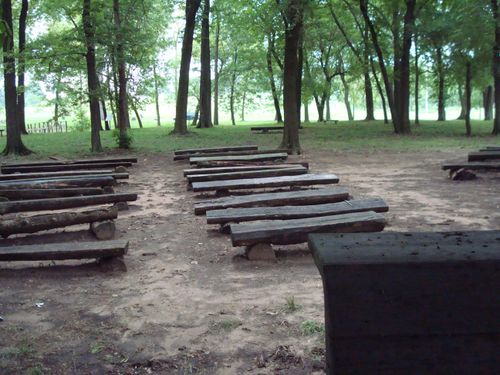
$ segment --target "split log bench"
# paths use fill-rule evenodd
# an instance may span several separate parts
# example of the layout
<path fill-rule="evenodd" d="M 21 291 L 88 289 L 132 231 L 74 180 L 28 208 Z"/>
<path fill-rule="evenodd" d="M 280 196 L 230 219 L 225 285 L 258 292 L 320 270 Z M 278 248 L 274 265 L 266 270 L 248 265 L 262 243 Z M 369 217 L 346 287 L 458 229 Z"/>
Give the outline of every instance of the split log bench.
<path fill-rule="evenodd" d="M 127 162 L 121 163 L 109 162 L 111 163 L 105 163 L 73 164 L 45 165 L 23 166 L 1 166 L 1 172 L 5 174 L 20 173 L 47 172 L 63 171 L 82 170 L 101 169 L 106 168 L 129 167 L 133 165 Z"/>
<path fill-rule="evenodd" d="M 281 163 L 262 165 L 254 165 L 236 166 L 218 167 L 206 168 L 202 168 L 184 169 L 184 177 L 199 174 L 226 173 L 236 172 L 253 171 L 257 171 L 270 169 L 293 168 L 300 166 L 309 169 L 309 163 L 305 162 L 294 163 L 280 164 Z"/>
<path fill-rule="evenodd" d="M 498 374 L 500 370 L 500 231 L 479 232 L 344 234 L 310 234 L 309 245 L 323 280 L 325 304 L 327 374 L 441 375 Z"/>
<path fill-rule="evenodd" d="M 465 162 L 463 163 L 454 163 L 444 164 L 442 167 L 443 170 L 449 170 L 451 173 L 460 169 L 479 170 L 492 171 L 496 170 L 500 170 L 500 162 Z"/>
<path fill-rule="evenodd" d="M 212 162 L 229 162 L 250 163 L 267 161 L 271 161 L 286 160 L 289 154 L 286 153 L 266 153 L 268 154 L 248 155 L 222 156 L 204 157 L 190 157 L 190 164 L 200 164 Z"/>
<path fill-rule="evenodd" d="M 9 167 L 32 166 L 55 165 L 85 164 L 90 164 L 113 163 L 130 163 L 134 164 L 137 163 L 137 158 L 133 157 L 125 157 L 121 158 L 119 157 L 117 158 L 88 159 L 66 160 L 54 160 L 22 162 L 16 162 L 2 163 L 0 167 Z"/>
<path fill-rule="evenodd" d="M 500 158 L 500 149 L 499 151 L 491 150 L 493 151 L 488 151 L 472 152 L 468 154 L 468 160 L 469 162 L 482 161 L 499 160 Z"/>
<path fill-rule="evenodd" d="M 481 151 L 500 151 L 500 146 L 486 146 L 485 148 L 480 150 Z"/>
<path fill-rule="evenodd" d="M 127 241 L 120 241 L 115 240 L 111 241 L 89 242 L 54 243 L 20 246 L 0 247 L 0 261 L 41 261 L 62 260 L 85 259 L 103 259 L 121 257 L 127 253 L 129 245 Z"/>
<path fill-rule="evenodd" d="M 57 210 L 105 204 L 115 204 L 121 202 L 137 201 L 137 194 L 131 193 L 116 193 L 114 194 L 106 194 L 90 196 L 67 197 L 61 198 L 49 198 L 45 199 L 31 200 L 0 202 L 0 213 L 1 215 L 9 213 L 24 212 L 50 210 Z"/>
<path fill-rule="evenodd" d="M 223 226 L 228 223 L 237 223 L 262 220 L 282 220 L 299 219 L 343 214 L 368 211 L 381 212 L 387 212 L 389 209 L 388 205 L 381 198 L 373 198 L 369 199 L 361 199 L 332 203 L 311 205 L 295 206 L 262 207 L 244 208 L 231 208 L 219 210 L 206 211 L 207 224 L 219 224 Z"/>
<path fill-rule="evenodd" d="M 104 189 L 98 187 L 94 188 L 73 188 L 51 189 L 16 189 L 18 188 L 4 190 L 0 189 L 0 196 L 11 201 L 19 200 L 32 199 L 40 199 L 64 197 L 82 196 L 91 195 L 99 195 L 104 193 Z"/>
<path fill-rule="evenodd" d="M 349 199 L 349 194 L 346 188 L 337 186 L 318 189 L 293 191 L 285 192 L 265 193 L 253 194 L 241 196 L 233 196 L 207 200 L 202 201 L 204 202 L 195 203 L 194 208 L 195 215 L 202 215 L 211 210 L 231 208 L 271 206 L 296 205 L 296 206 L 338 202 Z"/>
<path fill-rule="evenodd" d="M 118 218 L 118 210 L 115 206 L 107 209 L 103 209 L 81 212 L 68 212 L 37 215 L 29 217 L 17 217 L 10 219 L 2 219 L 0 222 L 0 236 L 6 238 L 11 235 L 18 234 L 22 234 L 35 233 L 40 231 L 82 224 L 90 224 L 104 222 Z M 111 239 L 114 235 L 114 225 L 107 225 L 112 229 L 106 233 L 106 238 Z M 91 231 L 95 234 L 97 232 Z"/>
<path fill-rule="evenodd" d="M 15 189 L 30 189 L 53 188 L 91 187 L 103 187 L 116 185 L 116 179 L 110 176 L 84 176 L 82 177 L 68 177 L 27 180 L 0 181 L 0 190 Z"/>
<path fill-rule="evenodd" d="M 249 171 L 243 171 L 223 173 L 199 174 L 195 174 L 187 176 L 188 183 L 211 181 L 231 180 L 252 178 L 275 177 L 283 176 L 302 175 L 308 173 L 308 169 L 301 166 L 297 166 L 288 168 L 269 169 Z"/>
<path fill-rule="evenodd" d="M 339 183 L 339 178 L 333 174 L 303 174 L 305 175 L 261 178 L 230 180 L 214 181 L 198 182 L 192 183 L 192 188 L 194 192 L 224 191 L 242 189 L 274 188 L 285 187 L 311 186 L 315 185 L 334 184 Z"/>
<path fill-rule="evenodd" d="M 187 149 L 175 150 L 173 155 L 188 155 L 220 152 L 241 151 L 258 150 L 258 146 L 254 145 L 244 145 L 242 146 L 225 146 L 221 147 L 203 148 Z"/>
<path fill-rule="evenodd" d="M 193 157 L 204 157 L 227 156 L 250 155 L 266 154 L 264 153 L 286 152 L 283 150 L 276 149 L 272 150 L 254 150 L 232 151 L 204 153 L 188 154 L 174 155 L 173 161 L 177 161 L 187 160 Z"/>
<path fill-rule="evenodd" d="M 17 180 L 25 180 L 46 179 L 50 178 L 71 177 L 96 176 L 110 176 L 116 179 L 129 179 L 129 173 L 117 173 L 112 170 L 94 170 L 88 171 L 84 170 L 82 171 L 72 171 L 50 172 L 22 173 L 4 174 L 0 174 L 0 181 Z"/>
<path fill-rule="evenodd" d="M 250 131 L 257 133 L 268 133 L 274 131 L 282 132 L 284 130 L 284 126 L 260 126 L 258 127 L 251 127 Z"/>

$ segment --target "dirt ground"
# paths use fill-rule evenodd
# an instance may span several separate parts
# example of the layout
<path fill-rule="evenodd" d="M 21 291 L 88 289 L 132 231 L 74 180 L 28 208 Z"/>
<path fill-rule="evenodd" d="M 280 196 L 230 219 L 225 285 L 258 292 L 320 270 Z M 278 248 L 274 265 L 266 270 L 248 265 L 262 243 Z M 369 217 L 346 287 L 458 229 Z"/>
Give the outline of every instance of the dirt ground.
<path fill-rule="evenodd" d="M 171 155 L 141 155 L 137 166 L 131 169 L 131 180 L 117 190 L 138 192 L 141 198 L 117 219 L 118 238 L 130 240 L 130 250 L 125 260 L 128 271 L 102 268 L 93 262 L 19 263 L 0 264 L 0 336 L 0 374 L 324 374 L 323 299 L 321 279 L 305 244 L 291 248 L 280 247 L 277 262 L 249 262 L 243 258 L 244 249 L 231 247 L 229 237 L 206 225 L 205 217 L 193 215 L 193 203 L 199 198 L 187 191 L 182 172 L 187 164 L 171 162 Z M 474 181 L 452 182 L 440 168 L 440 162 L 455 159 L 453 152 L 397 153 L 393 152 L 355 153 L 318 152 L 303 154 L 302 159 L 309 161 L 313 172 L 335 172 L 355 197 L 381 196 L 390 206 L 387 231 L 438 231 L 500 228 L 500 176 L 491 174 Z M 83 226 L 64 233 L 30 236 L 30 242 L 70 239 L 91 239 Z M 22 243 L 23 239 L 12 239 L 1 243 Z"/>

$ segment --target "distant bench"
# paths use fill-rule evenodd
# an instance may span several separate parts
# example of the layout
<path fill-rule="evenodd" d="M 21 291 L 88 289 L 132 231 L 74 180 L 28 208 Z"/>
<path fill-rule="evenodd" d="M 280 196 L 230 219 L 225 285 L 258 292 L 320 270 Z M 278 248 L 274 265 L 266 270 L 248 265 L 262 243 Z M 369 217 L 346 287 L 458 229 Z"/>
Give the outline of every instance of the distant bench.
<path fill-rule="evenodd" d="M 251 131 L 253 132 L 260 133 L 266 133 L 274 131 L 282 131 L 284 130 L 284 126 L 261 126 L 257 127 L 251 127 Z"/>
<path fill-rule="evenodd" d="M 3 133 L 7 130 L 5 128 L 1 128 L 3 129 L 0 129 L 0 137 L 3 137 Z"/>

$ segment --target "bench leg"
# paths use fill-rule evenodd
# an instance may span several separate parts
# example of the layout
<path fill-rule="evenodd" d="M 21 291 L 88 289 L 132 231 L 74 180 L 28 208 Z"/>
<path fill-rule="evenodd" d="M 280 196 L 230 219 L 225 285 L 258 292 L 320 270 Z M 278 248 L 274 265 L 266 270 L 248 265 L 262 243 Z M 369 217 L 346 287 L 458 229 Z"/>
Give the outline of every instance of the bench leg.
<path fill-rule="evenodd" d="M 251 246 L 247 246 L 245 250 L 246 255 L 249 260 L 254 261 L 258 261 L 260 260 L 265 261 L 276 260 L 276 255 L 270 243 L 260 243 Z"/>

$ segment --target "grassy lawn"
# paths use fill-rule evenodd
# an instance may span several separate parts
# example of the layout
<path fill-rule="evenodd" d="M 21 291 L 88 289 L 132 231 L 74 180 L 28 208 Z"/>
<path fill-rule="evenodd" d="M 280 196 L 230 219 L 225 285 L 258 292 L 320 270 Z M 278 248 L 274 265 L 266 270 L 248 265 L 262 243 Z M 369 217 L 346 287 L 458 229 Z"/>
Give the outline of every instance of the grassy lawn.
<path fill-rule="evenodd" d="M 473 121 L 473 135 L 470 139 L 464 136 L 465 128 L 463 121 L 450 121 L 443 123 L 432 121 L 423 122 L 421 126 L 413 128 L 413 134 L 409 136 L 398 136 L 393 134 L 392 126 L 379 121 L 373 122 L 345 122 L 325 124 L 307 123 L 301 131 L 301 145 L 304 150 L 364 150 L 368 151 L 377 150 L 410 151 L 446 149 L 477 149 L 483 146 L 500 143 L 497 137 L 491 136 L 492 122 Z M 256 123 L 246 123 L 235 126 L 223 125 L 210 129 L 199 129 L 191 128 L 191 135 L 183 137 L 170 135 L 173 126 L 152 127 L 131 130 L 134 139 L 133 152 L 169 152 L 178 148 L 206 147 L 222 145 L 257 144 L 263 147 L 273 148 L 278 146 L 282 137 L 281 133 L 273 134 L 252 134 L 249 129 Z M 73 131 L 68 133 L 50 134 L 32 134 L 23 138 L 26 145 L 37 153 L 30 158 L 45 158 L 51 155 L 58 155 L 64 157 L 72 157 L 90 155 L 90 133 Z M 102 132 L 101 137 L 106 153 L 113 152 L 116 146 L 110 132 Z M 0 141 L 0 148 L 4 148 L 5 136 Z M 273 125 L 259 122 L 257 125 Z"/>

